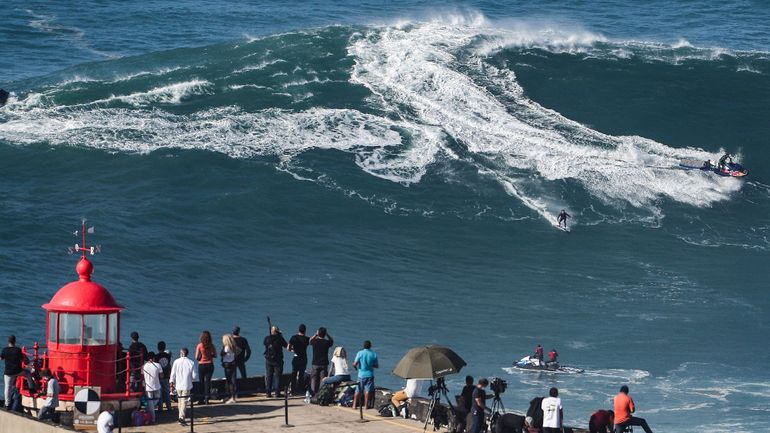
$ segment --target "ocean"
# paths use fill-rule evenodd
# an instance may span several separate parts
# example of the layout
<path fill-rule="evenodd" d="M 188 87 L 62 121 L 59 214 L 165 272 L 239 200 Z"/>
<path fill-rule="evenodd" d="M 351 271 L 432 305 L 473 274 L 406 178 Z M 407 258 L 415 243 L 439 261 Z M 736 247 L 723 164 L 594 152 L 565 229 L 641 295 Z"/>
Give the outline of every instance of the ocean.
<path fill-rule="evenodd" d="M 770 158 L 770 4 L 757 1 L 466 1 L 410 1 L 204 2 L 196 0 L 68 3 L 9 0 L 0 4 L 0 86 L 12 94 L 0 113 L 0 334 L 15 333 L 25 346 L 45 337 L 44 303 L 75 274 L 76 257 L 66 254 L 83 217 L 96 228 L 91 240 L 103 248 L 94 258 L 95 276 L 124 306 L 122 340 L 134 329 L 150 347 L 163 338 L 175 354 L 180 346 L 193 347 L 204 328 L 217 338 L 237 324 L 256 349 L 248 371 L 262 374 L 261 341 L 267 331 L 267 315 L 290 336 L 299 323 L 326 328 L 351 353 L 369 338 L 382 361 L 377 384 L 395 388 L 403 382 L 389 373 L 410 346 L 448 344 L 469 363 L 461 374 L 503 378 L 510 384 L 502 400 L 508 410 L 526 410 L 529 400 L 556 385 L 561 391 L 567 424 L 585 426 L 593 410 L 609 407 L 621 384 L 629 384 L 639 412 L 657 432 L 758 432 L 770 430 L 769 314 Z M 539 375 L 510 369 L 512 362 L 532 352 L 537 343 L 559 350 L 563 364 L 586 369 L 584 374 Z M 680 159 L 716 159 L 727 150 L 750 170 L 747 179 L 734 179 L 678 168 Z M 572 215 L 569 234 L 554 229 L 555 215 L 564 208 Z M 463 377 L 449 378 L 450 391 L 459 392 Z"/>

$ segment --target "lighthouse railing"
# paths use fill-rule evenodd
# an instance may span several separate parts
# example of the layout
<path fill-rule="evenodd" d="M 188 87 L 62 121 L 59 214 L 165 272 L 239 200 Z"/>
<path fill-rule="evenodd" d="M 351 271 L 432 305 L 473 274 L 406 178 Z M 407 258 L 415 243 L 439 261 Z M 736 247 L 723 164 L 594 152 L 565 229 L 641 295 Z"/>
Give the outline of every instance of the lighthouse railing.
<path fill-rule="evenodd" d="M 103 360 L 93 356 L 90 352 L 86 353 L 51 354 L 46 351 L 46 347 L 35 343 L 31 352 L 23 348 L 23 352 L 30 361 L 30 366 L 35 372 L 44 369 L 49 369 L 53 366 L 59 368 L 52 372 L 60 381 L 62 388 L 62 396 L 72 396 L 75 386 L 87 386 L 92 385 L 94 380 L 101 383 L 105 377 L 114 378 L 116 388 L 116 392 L 120 392 L 127 397 L 137 394 L 132 388 L 132 376 L 136 376 L 141 383 L 143 377 L 137 373 L 141 370 L 141 366 L 132 367 L 132 361 L 142 357 L 142 355 L 136 355 L 132 357 L 130 353 L 117 357 L 112 360 Z M 114 368 L 100 368 L 94 365 L 96 363 L 103 364 L 112 364 Z M 67 365 L 66 370 L 62 369 L 60 365 Z M 125 386 L 125 390 L 120 390 L 121 385 Z M 123 375 L 125 375 L 125 383 L 122 383 Z"/>

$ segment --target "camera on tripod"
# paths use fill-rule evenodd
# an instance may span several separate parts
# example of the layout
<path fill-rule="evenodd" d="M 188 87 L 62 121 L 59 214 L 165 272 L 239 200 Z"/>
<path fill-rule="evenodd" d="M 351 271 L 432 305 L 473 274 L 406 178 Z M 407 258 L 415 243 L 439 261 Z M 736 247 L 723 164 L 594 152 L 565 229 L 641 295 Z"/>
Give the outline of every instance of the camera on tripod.
<path fill-rule="evenodd" d="M 490 388 L 494 394 L 496 398 L 497 398 L 506 391 L 507 387 L 507 381 L 500 378 L 494 377 L 490 382 Z"/>

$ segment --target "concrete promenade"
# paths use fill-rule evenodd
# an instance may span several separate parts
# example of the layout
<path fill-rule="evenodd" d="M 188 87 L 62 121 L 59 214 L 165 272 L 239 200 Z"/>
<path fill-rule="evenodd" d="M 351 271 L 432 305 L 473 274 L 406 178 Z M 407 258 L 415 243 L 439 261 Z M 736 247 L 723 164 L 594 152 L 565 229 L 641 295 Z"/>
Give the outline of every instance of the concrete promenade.
<path fill-rule="evenodd" d="M 289 402 L 289 422 L 294 428 L 280 428 L 284 423 L 284 399 L 267 399 L 263 397 L 249 397 L 241 399 L 235 405 L 217 404 L 205 406 L 196 406 L 194 410 L 195 416 L 194 431 L 203 433 L 214 432 L 239 432 L 262 433 L 282 431 L 289 433 L 319 433 L 324 432 L 355 433 L 401 433 L 422 431 L 422 424 L 415 420 L 407 420 L 396 418 L 380 417 L 375 410 L 364 410 L 364 417 L 368 422 L 360 423 L 358 410 L 335 406 L 320 406 L 304 403 L 301 397 L 291 398 Z M 177 411 L 165 412 L 159 413 L 157 425 L 125 428 L 121 431 L 136 433 L 179 433 L 190 432 L 190 426 L 182 427 L 177 422 Z M 432 426 L 428 426 L 428 431 L 432 431 Z"/>

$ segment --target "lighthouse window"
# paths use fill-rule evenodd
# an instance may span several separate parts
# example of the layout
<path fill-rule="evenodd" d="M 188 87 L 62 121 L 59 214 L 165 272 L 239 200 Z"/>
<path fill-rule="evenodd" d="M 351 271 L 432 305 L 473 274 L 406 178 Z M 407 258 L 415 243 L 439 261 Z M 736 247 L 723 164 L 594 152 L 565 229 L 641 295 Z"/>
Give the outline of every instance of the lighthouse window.
<path fill-rule="evenodd" d="M 109 315 L 108 328 L 108 344 L 116 344 L 117 340 L 118 317 L 118 313 L 113 313 Z"/>
<path fill-rule="evenodd" d="M 78 314 L 60 313 L 59 322 L 59 344 L 81 344 L 81 336 L 82 324 L 81 320 L 82 316 Z"/>
<path fill-rule="evenodd" d="M 82 316 L 84 320 L 83 325 L 83 345 L 105 345 L 107 337 L 107 314 L 91 314 Z"/>
<path fill-rule="evenodd" d="M 49 315 L 49 326 L 48 339 L 52 342 L 56 342 L 57 338 L 57 313 L 51 312 Z"/>

